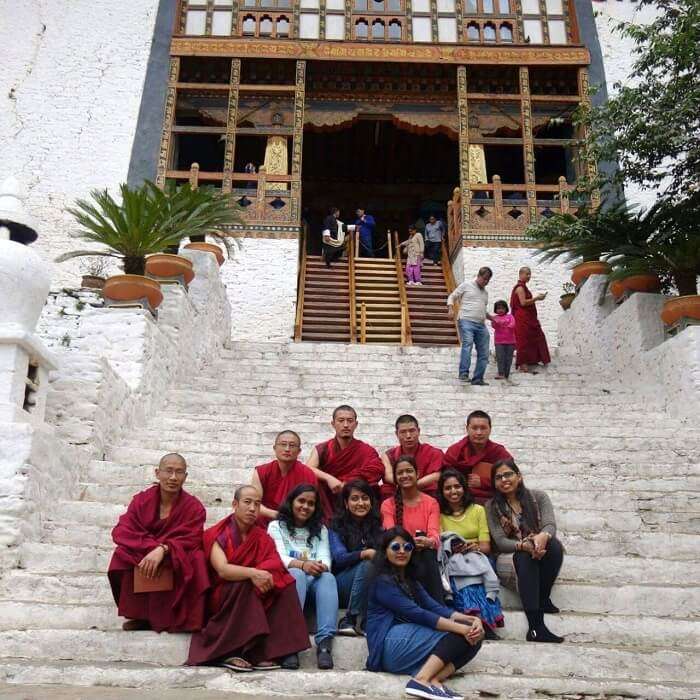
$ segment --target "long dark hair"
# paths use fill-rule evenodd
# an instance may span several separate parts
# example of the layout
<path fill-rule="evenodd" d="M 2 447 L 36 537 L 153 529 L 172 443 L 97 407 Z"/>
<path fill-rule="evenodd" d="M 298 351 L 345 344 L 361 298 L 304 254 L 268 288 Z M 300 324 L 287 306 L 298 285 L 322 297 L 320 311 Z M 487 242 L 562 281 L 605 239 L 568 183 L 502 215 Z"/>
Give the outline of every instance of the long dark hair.
<path fill-rule="evenodd" d="M 522 477 L 515 493 L 515 494 L 522 507 L 522 520 L 528 532 L 537 533 L 540 531 L 540 521 L 536 504 L 534 498 L 528 489 L 525 486 Z M 513 470 L 517 475 L 522 476 L 521 471 L 513 459 L 500 460 L 493 464 L 491 471 L 491 482 L 492 488 L 495 493 L 492 504 L 497 510 L 497 516 L 504 516 L 510 518 L 510 514 L 511 510 L 504 495 L 496 489 L 496 472 L 501 466 L 506 466 Z"/>
<path fill-rule="evenodd" d="M 285 500 L 278 509 L 278 520 L 285 525 L 290 535 L 294 538 L 296 529 L 293 512 L 293 502 L 301 493 L 312 492 L 316 495 L 316 504 L 312 514 L 305 524 L 309 531 L 309 535 L 307 539 L 307 544 L 312 547 L 312 540 L 317 537 L 320 541 L 323 524 L 323 516 L 318 489 L 314 486 L 310 484 L 300 484 L 289 492 Z"/>
<path fill-rule="evenodd" d="M 373 559 L 369 577 L 370 581 L 375 581 L 378 577 L 383 576 L 390 578 L 400 589 L 408 597 L 415 601 L 417 599 L 416 576 L 414 560 L 412 555 L 405 569 L 405 575 L 402 580 L 396 569 L 387 558 L 386 551 L 392 540 L 399 537 L 413 545 L 415 550 L 415 540 L 406 529 L 400 526 L 396 526 L 384 532 L 378 546 L 377 551 Z"/>
<path fill-rule="evenodd" d="M 413 456 L 404 454 L 398 457 L 398 458 L 393 465 L 393 473 L 394 483 L 396 487 L 394 496 L 395 512 L 395 522 L 398 527 L 403 527 L 403 496 L 396 478 L 397 467 L 402 462 L 409 463 L 413 468 L 417 477 L 418 473 L 416 462 Z"/>
<path fill-rule="evenodd" d="M 441 472 L 437 487 L 437 499 L 440 506 L 440 512 L 448 516 L 453 514 L 451 506 L 445 497 L 443 491 L 446 480 L 450 478 L 454 478 L 458 480 L 464 491 L 461 504 L 465 512 L 474 502 L 474 498 L 469 489 L 464 475 L 460 472 L 454 469 L 448 469 Z"/>
<path fill-rule="evenodd" d="M 336 513 L 331 525 L 332 530 L 337 533 L 349 551 L 367 548 L 376 548 L 381 538 L 382 533 L 381 518 L 378 506 L 377 498 L 372 488 L 365 480 L 357 479 L 346 483 L 342 490 L 342 505 Z M 352 516 L 347 507 L 348 500 L 353 489 L 357 490 L 368 496 L 370 500 L 370 510 L 365 517 L 359 520 Z"/>

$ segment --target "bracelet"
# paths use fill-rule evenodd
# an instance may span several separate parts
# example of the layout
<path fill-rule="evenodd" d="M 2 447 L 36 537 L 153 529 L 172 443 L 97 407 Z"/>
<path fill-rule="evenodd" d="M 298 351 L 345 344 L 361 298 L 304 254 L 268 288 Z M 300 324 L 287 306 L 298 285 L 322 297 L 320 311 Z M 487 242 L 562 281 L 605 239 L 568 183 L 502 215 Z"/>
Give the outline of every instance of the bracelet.
<path fill-rule="evenodd" d="M 300 567 L 301 571 L 305 573 L 304 566 L 306 562 L 307 561 L 302 561 Z"/>

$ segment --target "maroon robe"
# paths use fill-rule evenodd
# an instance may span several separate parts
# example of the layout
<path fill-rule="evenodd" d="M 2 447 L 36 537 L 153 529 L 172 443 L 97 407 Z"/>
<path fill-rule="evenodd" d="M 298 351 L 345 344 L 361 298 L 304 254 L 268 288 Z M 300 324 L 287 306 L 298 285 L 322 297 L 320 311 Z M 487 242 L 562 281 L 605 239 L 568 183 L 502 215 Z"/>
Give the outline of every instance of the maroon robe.
<path fill-rule="evenodd" d="M 317 445 L 316 449 L 319 460 L 319 469 L 335 477 L 344 483 L 356 479 L 363 479 L 376 489 L 384 473 L 384 466 L 376 450 L 367 443 L 353 438 L 347 447 L 342 449 L 335 437 L 328 441 Z M 329 522 L 334 513 L 337 496 L 332 493 L 325 483 L 321 481 L 319 488 L 325 520 Z"/>
<path fill-rule="evenodd" d="M 136 495 L 112 532 L 112 537 L 117 547 L 110 562 L 108 575 L 114 597 L 120 615 L 131 619 L 147 620 L 155 631 L 181 632 L 200 630 L 204 623 L 206 592 L 210 586 L 208 571 L 202 547 L 202 534 L 207 512 L 200 501 L 181 489 L 167 518 L 160 519 L 160 485 L 156 485 Z M 164 560 L 172 564 L 174 585 L 173 590 L 147 593 L 133 593 L 133 570 L 147 554 L 160 544 L 168 545 L 169 551 Z"/>
<path fill-rule="evenodd" d="M 301 484 L 307 484 L 318 485 L 317 475 L 298 459 L 286 475 L 282 475 L 278 461 L 274 460 L 268 463 L 255 467 L 262 487 L 262 504 L 273 510 L 278 510 L 281 504 L 292 489 Z M 262 527 L 266 527 L 270 519 L 260 515 L 257 523 Z"/>
<path fill-rule="evenodd" d="M 192 636 L 187 664 L 198 665 L 213 663 L 232 656 L 241 656 L 253 664 L 280 658 L 310 648 L 305 620 L 301 610 L 294 580 L 281 561 L 272 538 L 261 527 L 253 526 L 243 540 L 233 513 L 204 533 L 204 549 L 208 560 L 215 541 L 220 545 L 230 564 L 264 570 L 273 574 L 274 588 L 264 595 L 248 580 L 235 582 L 227 581 L 213 572 L 214 583 L 209 602 L 210 619 L 205 628 Z"/>
<path fill-rule="evenodd" d="M 512 456 L 503 445 L 488 440 L 484 450 L 477 453 L 467 435 L 463 439 L 449 447 L 445 454 L 443 465 L 443 469 L 456 469 L 467 477 L 473 470 L 480 478 L 482 484 L 478 487 L 470 487 L 469 489 L 477 503 L 482 504 L 495 495 L 491 482 L 491 466 L 499 460 L 512 459 Z"/>
<path fill-rule="evenodd" d="M 524 282 L 519 281 L 512 290 L 510 303 L 512 313 L 515 319 L 516 351 L 515 368 L 539 363 L 548 364 L 551 360 L 546 339 L 538 319 L 536 304 L 522 306 L 516 292 L 519 287 L 523 288 L 526 299 L 531 299 L 532 295 Z"/>
<path fill-rule="evenodd" d="M 416 461 L 416 465 L 418 470 L 418 479 L 441 471 L 444 455 L 442 450 L 425 443 L 419 443 L 413 456 Z M 403 453 L 400 444 L 395 447 L 388 449 L 385 453 L 390 462 L 393 467 L 398 459 Z M 382 500 L 394 496 L 396 489 L 395 484 L 386 483 L 381 485 L 381 496 Z M 437 490 L 437 481 L 420 490 L 431 496 L 436 498 Z"/>

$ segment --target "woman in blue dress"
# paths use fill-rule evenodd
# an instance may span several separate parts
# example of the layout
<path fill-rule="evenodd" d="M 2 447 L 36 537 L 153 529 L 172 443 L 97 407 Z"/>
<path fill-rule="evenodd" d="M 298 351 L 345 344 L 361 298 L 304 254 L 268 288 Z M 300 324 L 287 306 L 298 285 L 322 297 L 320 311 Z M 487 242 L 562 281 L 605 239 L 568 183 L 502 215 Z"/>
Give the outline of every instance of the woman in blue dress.
<path fill-rule="evenodd" d="M 385 532 L 373 561 L 369 590 L 367 621 L 368 670 L 412 675 L 405 689 L 405 694 L 415 697 L 459 700 L 462 696 L 446 687 L 444 682 L 478 653 L 484 633 L 479 618 L 460 613 L 441 605 L 431 598 L 413 576 L 411 558 L 416 545 L 410 534 L 402 527 L 395 527 Z"/>

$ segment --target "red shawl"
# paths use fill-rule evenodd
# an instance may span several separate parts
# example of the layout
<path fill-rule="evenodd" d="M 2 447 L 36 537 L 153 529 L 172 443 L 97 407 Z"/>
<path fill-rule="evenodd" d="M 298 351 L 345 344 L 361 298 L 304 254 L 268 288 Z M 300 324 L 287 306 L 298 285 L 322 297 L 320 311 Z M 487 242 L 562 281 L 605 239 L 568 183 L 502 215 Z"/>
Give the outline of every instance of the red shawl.
<path fill-rule="evenodd" d="M 548 364 L 551 360 L 545 337 L 538 319 L 536 304 L 522 306 L 516 290 L 520 287 L 524 290 L 526 299 L 532 299 L 532 294 L 524 282 L 519 281 L 512 290 L 510 303 L 512 313 L 515 319 L 516 349 L 516 367 L 527 365 L 533 365 L 539 363 Z"/>
<path fill-rule="evenodd" d="M 109 566 L 109 573 L 131 570 L 150 552 L 160 544 L 166 544 L 169 548 L 168 556 L 173 565 L 175 585 L 175 597 L 173 605 L 173 614 L 176 619 L 175 626 L 180 618 L 186 618 L 188 606 L 209 587 L 208 573 L 202 557 L 195 554 L 201 552 L 203 527 L 206 517 L 206 510 L 197 498 L 181 490 L 167 518 L 160 519 L 160 485 L 156 484 L 133 498 L 126 512 L 120 518 L 112 533 L 113 540 L 117 546 Z"/>
<path fill-rule="evenodd" d="M 413 456 L 416 461 L 418 472 L 418 479 L 441 471 L 444 457 L 442 450 L 425 443 L 419 443 Z M 403 453 L 400 444 L 388 450 L 385 453 L 393 467 Z M 384 484 L 382 487 L 382 497 L 388 497 L 393 496 L 395 489 L 395 484 Z M 437 491 L 437 482 L 436 482 L 421 490 L 434 497 Z"/>
<path fill-rule="evenodd" d="M 263 491 L 262 496 L 263 505 L 273 510 L 277 510 L 291 490 L 299 484 L 311 484 L 317 487 L 317 476 L 309 467 L 297 460 L 286 475 L 282 475 L 277 459 L 268 463 L 260 465 L 255 468 L 259 477 Z M 260 517 L 258 522 L 262 525 L 270 519 Z"/>
<path fill-rule="evenodd" d="M 319 469 L 333 476 L 343 482 L 347 482 L 356 479 L 362 479 L 368 482 L 371 486 L 376 487 L 384 475 L 384 467 L 376 450 L 367 443 L 353 438 L 347 447 L 342 449 L 335 437 L 328 441 L 317 445 L 316 449 L 319 460 Z M 335 498 L 323 482 L 320 487 L 321 499 L 326 519 L 330 519 L 333 515 Z"/>
<path fill-rule="evenodd" d="M 481 465 L 477 471 L 481 481 L 481 487 L 471 487 L 470 491 L 476 499 L 483 501 L 493 497 L 494 493 L 491 485 L 490 466 L 500 460 L 513 458 L 503 445 L 488 440 L 483 452 L 476 452 L 468 437 L 466 437 L 449 447 L 445 454 L 443 469 L 453 468 L 467 476 L 477 465 Z"/>
<path fill-rule="evenodd" d="M 274 589 L 267 594 L 263 594 L 256 588 L 255 593 L 262 598 L 265 608 L 272 604 L 276 593 L 293 584 L 294 580 L 285 567 L 280 558 L 273 540 L 264 530 L 256 525 L 249 530 L 245 540 L 241 536 L 235 517 L 231 514 L 204 532 L 203 540 L 206 559 L 209 561 L 214 542 L 220 544 L 229 564 L 265 570 L 273 574 Z M 212 576 L 214 585 L 210 599 L 210 609 L 213 614 L 219 609 L 222 586 L 229 583 L 213 572 Z"/>

